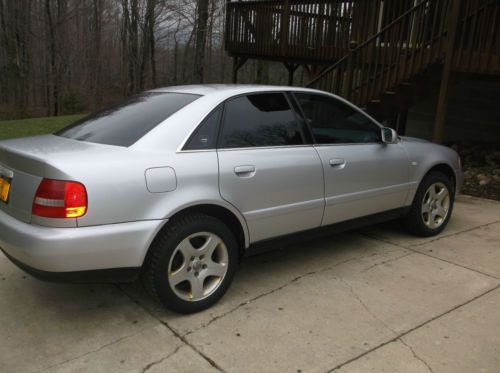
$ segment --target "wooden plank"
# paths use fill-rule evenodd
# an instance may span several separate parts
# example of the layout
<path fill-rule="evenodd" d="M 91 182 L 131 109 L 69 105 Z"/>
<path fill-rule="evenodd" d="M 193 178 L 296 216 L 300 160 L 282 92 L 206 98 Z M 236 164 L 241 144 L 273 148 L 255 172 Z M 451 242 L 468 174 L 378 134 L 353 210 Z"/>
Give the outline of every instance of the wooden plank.
<path fill-rule="evenodd" d="M 455 40 L 462 0 L 453 0 L 452 7 L 448 19 L 446 50 L 446 55 L 441 82 L 437 108 L 436 113 L 436 118 L 433 135 L 433 141 L 437 143 L 441 143 L 444 135 L 447 107 L 448 105 L 450 80 L 452 68 L 454 51 L 455 51 Z"/>

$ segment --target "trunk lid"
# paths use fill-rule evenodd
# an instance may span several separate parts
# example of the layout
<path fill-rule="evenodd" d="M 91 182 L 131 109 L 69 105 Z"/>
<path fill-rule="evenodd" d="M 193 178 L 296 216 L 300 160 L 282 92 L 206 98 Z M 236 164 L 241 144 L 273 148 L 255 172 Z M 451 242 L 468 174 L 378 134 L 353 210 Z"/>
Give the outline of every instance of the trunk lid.
<path fill-rule="evenodd" d="M 84 142 L 69 139 L 53 135 L 30 137 L 8 140 L 0 142 L 0 176 L 11 184 L 7 202 L 0 201 L 0 210 L 28 224 L 32 221 L 32 205 L 36 191 L 42 179 L 47 178 L 63 180 L 73 180 L 70 170 L 72 162 L 81 162 L 85 160 L 87 154 L 92 154 L 92 158 L 97 157 L 105 160 L 104 154 L 100 156 L 100 152 L 107 151 L 111 148 L 119 152 L 122 148 Z"/>

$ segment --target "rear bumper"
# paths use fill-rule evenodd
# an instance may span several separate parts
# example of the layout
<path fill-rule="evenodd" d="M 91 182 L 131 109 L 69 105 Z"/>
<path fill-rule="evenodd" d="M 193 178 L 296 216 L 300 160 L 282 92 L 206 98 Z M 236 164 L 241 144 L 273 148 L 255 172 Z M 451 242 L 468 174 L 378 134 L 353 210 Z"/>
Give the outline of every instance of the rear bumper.
<path fill-rule="evenodd" d="M 3 252 L 10 261 L 25 272 L 40 280 L 52 282 L 77 283 L 94 283 L 125 282 L 131 282 L 136 280 L 139 276 L 141 268 L 117 268 L 96 270 L 65 272 L 53 272 L 43 271 L 29 266 L 12 257 L 4 251 Z"/>
<path fill-rule="evenodd" d="M 0 247 L 12 261 L 27 272 L 43 279 L 62 277 L 72 278 L 71 272 L 78 278 L 76 271 L 85 278 L 88 274 L 92 279 L 92 274 L 86 272 L 97 270 L 107 272 L 120 269 L 128 272 L 141 267 L 148 249 L 152 241 L 166 220 L 156 220 L 74 228 L 52 228 L 33 225 L 22 222 L 0 211 Z"/>

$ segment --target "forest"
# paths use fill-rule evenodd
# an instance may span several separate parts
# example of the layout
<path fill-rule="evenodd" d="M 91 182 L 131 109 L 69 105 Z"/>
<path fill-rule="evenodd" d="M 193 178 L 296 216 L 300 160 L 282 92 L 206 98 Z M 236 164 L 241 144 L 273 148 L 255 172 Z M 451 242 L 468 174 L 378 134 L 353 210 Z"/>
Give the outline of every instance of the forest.
<path fill-rule="evenodd" d="M 6 119 L 69 114 L 93 111 L 141 91 L 162 86 L 199 83 L 231 83 L 232 61 L 224 49 L 225 0 L 0 0 L 0 119 Z M 286 82 L 285 70 L 277 64 L 256 61 L 247 64 L 240 71 L 239 80 L 249 83 L 269 83 L 281 83 Z"/>

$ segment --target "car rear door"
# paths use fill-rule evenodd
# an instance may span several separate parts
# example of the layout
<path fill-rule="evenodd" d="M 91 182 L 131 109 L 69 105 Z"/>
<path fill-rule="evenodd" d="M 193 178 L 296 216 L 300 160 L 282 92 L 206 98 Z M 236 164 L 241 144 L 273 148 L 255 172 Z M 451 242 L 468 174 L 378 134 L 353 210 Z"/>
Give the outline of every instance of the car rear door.
<path fill-rule="evenodd" d="M 315 139 L 315 147 L 321 159 L 325 177 L 325 212 L 322 225 L 327 225 L 402 207 L 405 203 L 409 187 L 409 160 L 405 149 L 399 144 L 383 144 L 381 140 L 381 128 L 362 112 L 339 100 L 327 95 L 304 93 L 294 93 L 300 105 Z"/>
<path fill-rule="evenodd" d="M 302 123 L 298 121 L 285 94 L 281 92 L 270 92 L 244 95 L 232 98 L 225 103 L 222 127 L 218 145 L 220 195 L 241 211 L 247 222 L 250 234 L 250 241 L 254 242 L 298 231 L 320 227 L 324 208 L 324 182 L 321 161 L 314 147 L 306 140 L 308 136 Z"/>

